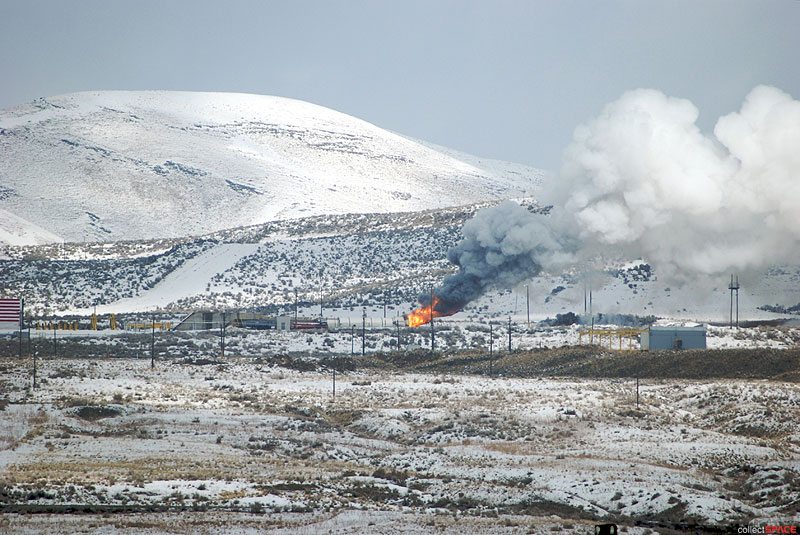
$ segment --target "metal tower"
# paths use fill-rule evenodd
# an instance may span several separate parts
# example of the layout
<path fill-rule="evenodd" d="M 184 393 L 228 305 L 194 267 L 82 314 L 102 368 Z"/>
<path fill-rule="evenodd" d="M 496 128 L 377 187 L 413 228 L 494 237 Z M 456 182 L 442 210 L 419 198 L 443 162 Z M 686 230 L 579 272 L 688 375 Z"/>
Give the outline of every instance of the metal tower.
<path fill-rule="evenodd" d="M 733 328 L 734 324 L 733 322 L 734 316 L 733 317 L 734 305 L 734 293 L 735 291 L 736 315 L 736 326 L 738 329 L 739 323 L 739 290 L 740 286 L 738 280 L 738 275 L 731 274 L 730 282 L 728 287 L 730 291 L 730 318 L 729 320 L 730 328 Z"/>

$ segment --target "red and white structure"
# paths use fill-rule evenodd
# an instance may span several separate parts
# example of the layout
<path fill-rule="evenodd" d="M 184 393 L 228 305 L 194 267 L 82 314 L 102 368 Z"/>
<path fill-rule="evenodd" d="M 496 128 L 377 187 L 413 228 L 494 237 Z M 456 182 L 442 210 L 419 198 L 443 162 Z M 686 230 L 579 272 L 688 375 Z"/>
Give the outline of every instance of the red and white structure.
<path fill-rule="evenodd" d="M 0 330 L 19 330 L 21 325 L 21 316 L 23 303 L 21 298 L 0 298 Z"/>

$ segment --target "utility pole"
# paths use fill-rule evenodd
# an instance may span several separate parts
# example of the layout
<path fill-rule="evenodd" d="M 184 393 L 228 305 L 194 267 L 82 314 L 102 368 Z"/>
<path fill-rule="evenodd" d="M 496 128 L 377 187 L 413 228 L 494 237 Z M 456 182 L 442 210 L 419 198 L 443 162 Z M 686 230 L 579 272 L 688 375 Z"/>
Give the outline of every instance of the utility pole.
<path fill-rule="evenodd" d="M 297 323 L 298 315 L 298 291 L 296 286 L 294 289 L 295 294 L 295 298 L 294 315 L 295 323 Z"/>
<path fill-rule="evenodd" d="M 401 348 L 400 327 L 399 322 L 399 318 L 396 319 L 397 340 L 397 349 L 399 352 Z"/>
<path fill-rule="evenodd" d="M 53 329 L 53 338 L 54 346 L 53 356 L 56 357 L 57 355 L 57 337 L 56 339 L 57 325 L 54 319 L 52 323 Z"/>
<path fill-rule="evenodd" d="M 333 399 L 335 399 L 336 389 L 336 358 L 334 357 L 333 367 L 332 374 L 332 395 Z"/>
<path fill-rule="evenodd" d="M 154 315 L 151 315 L 152 332 L 151 345 L 151 369 L 154 369 L 155 347 L 155 319 Z"/>
<path fill-rule="evenodd" d="M 37 370 L 37 355 L 35 352 L 33 355 L 33 381 L 32 388 L 34 389 L 36 388 Z"/>
<path fill-rule="evenodd" d="M 351 356 L 355 355 L 354 354 L 354 334 L 355 326 L 351 324 Z"/>
<path fill-rule="evenodd" d="M 492 376 L 493 372 L 493 326 L 491 321 L 491 319 L 489 323 L 490 329 L 489 352 L 490 362 L 490 366 L 489 375 Z"/>
<path fill-rule="evenodd" d="M 28 353 L 29 357 L 32 356 L 33 360 L 33 375 L 32 388 L 35 389 L 36 387 L 37 365 L 37 357 L 36 353 L 32 353 L 31 349 L 31 345 L 30 320 L 28 326 Z"/>
<path fill-rule="evenodd" d="M 493 353 L 493 325 L 491 321 L 491 319 L 489 323 L 490 329 L 490 335 L 489 346 L 490 352 L 489 350 L 491 360 Z"/>
<path fill-rule="evenodd" d="M 221 358 L 225 358 L 225 343 L 226 315 L 224 309 L 221 314 L 222 319 L 221 324 Z"/>
<path fill-rule="evenodd" d="M 509 315 L 508 326 L 508 350 L 510 354 L 512 350 L 512 332 L 511 315 Z"/>
<path fill-rule="evenodd" d="M 362 357 L 366 356 L 365 355 L 365 333 L 366 313 L 366 309 L 364 306 L 362 313 Z"/>
<path fill-rule="evenodd" d="M 527 319 L 527 329 L 530 330 L 530 306 L 529 289 L 529 285 L 526 285 L 526 297 Z"/>
<path fill-rule="evenodd" d="M 435 337 L 434 328 L 433 305 L 433 300 L 434 296 L 432 288 L 430 294 L 430 301 L 429 310 L 430 314 L 431 336 L 431 352 L 435 352 Z"/>

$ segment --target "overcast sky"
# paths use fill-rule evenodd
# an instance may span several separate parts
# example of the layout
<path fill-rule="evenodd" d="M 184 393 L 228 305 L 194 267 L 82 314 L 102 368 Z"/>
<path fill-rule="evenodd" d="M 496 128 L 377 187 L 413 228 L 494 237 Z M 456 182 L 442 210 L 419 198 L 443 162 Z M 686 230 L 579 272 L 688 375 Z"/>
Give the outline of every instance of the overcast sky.
<path fill-rule="evenodd" d="M 0 0 L 0 109 L 42 97 L 77 91 L 110 89 L 131 90 L 152 89 L 242 92 L 286 96 L 324 105 L 400 133 L 481 156 L 525 163 L 555 171 L 574 128 L 627 90 L 646 86 L 692 100 L 701 110 L 700 127 L 710 132 L 718 116 L 738 109 L 744 96 L 757 84 L 772 84 L 800 99 L 800 0 L 541 1 L 461 0 L 336 1 L 232 1 Z"/>

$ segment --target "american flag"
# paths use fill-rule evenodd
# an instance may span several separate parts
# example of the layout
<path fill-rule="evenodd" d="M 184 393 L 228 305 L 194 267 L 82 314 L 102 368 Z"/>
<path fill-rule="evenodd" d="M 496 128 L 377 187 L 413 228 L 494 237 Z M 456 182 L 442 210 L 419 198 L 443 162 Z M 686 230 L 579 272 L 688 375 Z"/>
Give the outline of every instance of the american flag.
<path fill-rule="evenodd" d="M 19 324 L 20 320 L 20 315 L 22 304 L 21 299 L 17 298 L 0 298 L 0 323 L 14 323 Z"/>

